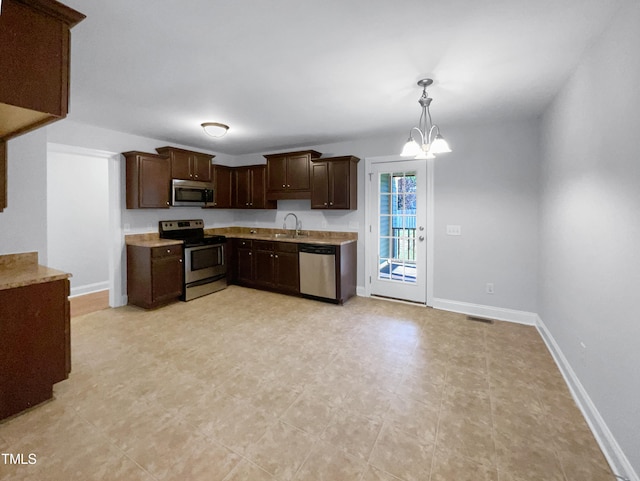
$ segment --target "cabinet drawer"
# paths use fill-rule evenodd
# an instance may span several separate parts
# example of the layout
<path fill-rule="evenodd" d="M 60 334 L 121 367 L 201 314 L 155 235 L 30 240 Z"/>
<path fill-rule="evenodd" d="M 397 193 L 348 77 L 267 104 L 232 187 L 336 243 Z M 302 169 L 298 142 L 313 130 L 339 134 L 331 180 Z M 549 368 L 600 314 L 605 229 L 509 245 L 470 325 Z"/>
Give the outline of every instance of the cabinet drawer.
<path fill-rule="evenodd" d="M 237 245 L 238 247 L 247 248 L 252 248 L 253 244 L 253 242 L 252 240 L 244 239 L 237 239 Z"/>
<path fill-rule="evenodd" d="M 282 252 L 297 253 L 298 251 L 298 244 L 293 242 L 277 242 L 275 248 L 276 252 Z"/>
<path fill-rule="evenodd" d="M 265 241 L 255 240 L 253 244 L 254 249 L 261 250 L 267 250 L 272 251 L 274 248 L 274 242 L 269 241 Z"/>
<path fill-rule="evenodd" d="M 164 257 L 171 256 L 182 256 L 182 245 L 170 245 L 166 246 L 160 247 L 155 247 L 151 249 L 151 257 L 154 258 Z"/>

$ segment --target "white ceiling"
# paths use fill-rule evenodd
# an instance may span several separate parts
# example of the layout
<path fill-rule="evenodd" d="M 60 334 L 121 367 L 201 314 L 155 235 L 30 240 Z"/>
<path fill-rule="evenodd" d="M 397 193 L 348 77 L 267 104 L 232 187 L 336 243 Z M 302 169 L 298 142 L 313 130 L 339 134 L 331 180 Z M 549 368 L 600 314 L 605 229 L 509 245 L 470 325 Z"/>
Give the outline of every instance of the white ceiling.
<path fill-rule="evenodd" d="M 61 0 L 88 17 L 72 30 L 71 120 L 231 155 L 279 150 L 397 132 L 400 145 L 419 116 L 417 80 L 426 76 L 435 79 L 428 91 L 434 100 L 430 111 L 445 135 L 447 123 L 539 115 L 569 76 L 583 53 L 599 36 L 623 0 L 337 0 Z M 219 141 L 205 135 L 199 125 L 207 120 L 230 124 L 229 134 Z"/>

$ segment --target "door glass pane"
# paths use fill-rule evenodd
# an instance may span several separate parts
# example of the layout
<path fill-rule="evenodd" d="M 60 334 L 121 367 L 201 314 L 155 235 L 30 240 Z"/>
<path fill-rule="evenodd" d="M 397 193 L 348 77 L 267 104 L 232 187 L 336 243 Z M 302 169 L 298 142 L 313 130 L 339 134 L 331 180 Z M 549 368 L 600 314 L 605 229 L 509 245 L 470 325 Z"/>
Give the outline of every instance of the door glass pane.
<path fill-rule="evenodd" d="M 416 265 L 416 172 L 396 172 L 392 174 L 386 173 L 380 175 L 379 189 L 380 207 L 378 216 L 379 220 L 379 261 L 378 278 L 396 282 L 415 283 L 417 278 Z"/>

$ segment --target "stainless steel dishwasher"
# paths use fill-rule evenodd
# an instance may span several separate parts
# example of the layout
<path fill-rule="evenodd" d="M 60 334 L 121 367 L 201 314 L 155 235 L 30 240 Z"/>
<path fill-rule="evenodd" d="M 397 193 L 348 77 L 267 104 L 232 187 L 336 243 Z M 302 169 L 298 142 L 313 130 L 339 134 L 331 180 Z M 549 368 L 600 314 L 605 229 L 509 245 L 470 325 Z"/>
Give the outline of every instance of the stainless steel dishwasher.
<path fill-rule="evenodd" d="M 332 245 L 323 245 L 301 244 L 299 249 L 300 291 L 302 295 L 316 298 L 320 298 L 337 301 L 336 278 L 336 247 Z"/>

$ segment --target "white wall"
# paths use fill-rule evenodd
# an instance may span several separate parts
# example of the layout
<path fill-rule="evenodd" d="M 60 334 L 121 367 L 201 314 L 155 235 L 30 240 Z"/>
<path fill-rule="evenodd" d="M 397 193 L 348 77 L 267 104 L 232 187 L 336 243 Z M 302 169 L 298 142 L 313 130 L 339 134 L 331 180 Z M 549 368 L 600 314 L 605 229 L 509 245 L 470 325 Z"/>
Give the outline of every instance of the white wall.
<path fill-rule="evenodd" d="M 625 464 L 624 455 L 636 473 L 640 473 L 640 348 L 640 322 L 636 303 L 640 286 L 640 113 L 640 3 L 628 1 L 604 35 L 587 53 L 577 70 L 557 97 L 543 119 L 543 147 L 545 152 L 541 176 L 539 314 L 550 336 L 554 339 L 567 362 L 567 372 L 574 371 L 576 388 L 583 391 L 586 405 L 593 404 L 592 421 L 601 416 L 606 426 L 598 427 L 600 437 L 619 458 L 613 460 L 618 472 L 630 476 L 631 466 Z"/>
<path fill-rule="evenodd" d="M 0 254 L 4 254 L 37 251 L 40 263 L 47 264 L 47 239 L 46 226 L 47 220 L 46 197 L 47 186 L 46 181 L 46 148 L 47 137 L 44 128 L 36 131 L 16 137 L 8 142 L 8 177 L 7 181 L 8 199 L 8 206 L 0 215 Z"/>
<path fill-rule="evenodd" d="M 96 156 L 63 149 L 56 152 L 50 143 L 47 159 L 47 232 L 48 266 L 72 273 L 71 284 L 71 294 L 75 295 L 108 289 L 109 274 L 108 270 L 109 248 L 109 198 L 108 159 L 103 156 Z"/>

